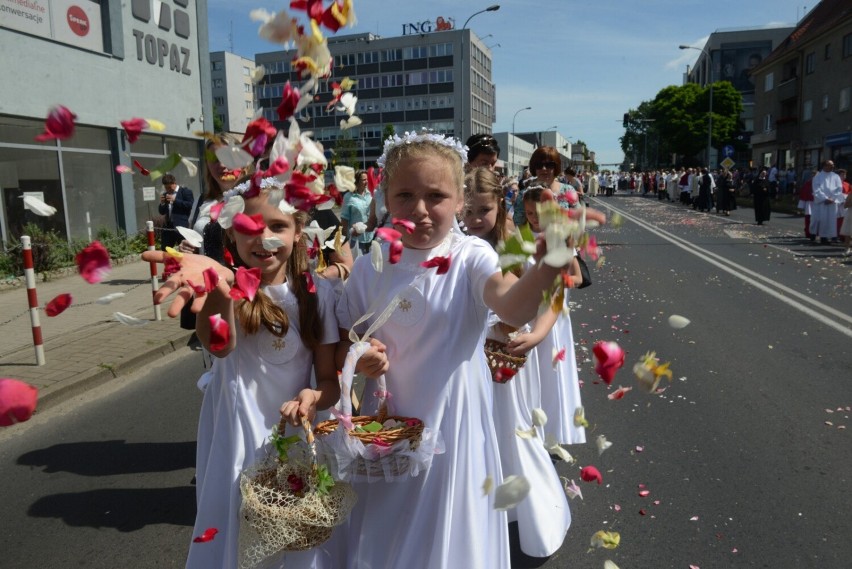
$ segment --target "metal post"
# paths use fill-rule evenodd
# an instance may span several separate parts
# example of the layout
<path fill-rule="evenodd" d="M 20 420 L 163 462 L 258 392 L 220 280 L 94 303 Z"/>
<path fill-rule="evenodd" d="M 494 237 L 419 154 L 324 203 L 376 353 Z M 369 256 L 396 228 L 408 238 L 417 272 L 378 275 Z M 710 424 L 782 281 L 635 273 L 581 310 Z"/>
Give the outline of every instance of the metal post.
<path fill-rule="evenodd" d="M 22 236 L 21 241 L 23 252 L 24 273 L 26 281 L 27 293 L 31 323 L 33 342 L 35 350 L 37 365 L 41 366 L 46 364 L 44 348 L 39 316 L 39 307 L 36 288 L 33 256 L 31 246 L 31 238 L 28 236 Z"/>
<path fill-rule="evenodd" d="M 154 295 L 155 295 L 159 287 L 158 280 L 157 262 L 150 262 L 150 271 L 152 291 L 152 298 L 154 309 L 155 321 L 162 321 L 160 306 Z M 156 250 L 156 245 L 154 232 L 153 221 L 148 220 L 146 223 L 148 246 L 148 250 L 152 251 Z"/>

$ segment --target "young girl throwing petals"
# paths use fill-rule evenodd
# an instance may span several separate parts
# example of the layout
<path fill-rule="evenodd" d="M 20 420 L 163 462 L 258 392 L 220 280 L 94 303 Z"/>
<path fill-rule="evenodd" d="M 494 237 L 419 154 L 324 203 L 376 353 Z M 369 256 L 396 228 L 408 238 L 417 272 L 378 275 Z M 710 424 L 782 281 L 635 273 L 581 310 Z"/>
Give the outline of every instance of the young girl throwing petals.
<path fill-rule="evenodd" d="M 509 522 L 517 521 L 521 549 L 527 556 L 546 557 L 557 551 L 562 544 L 571 521 L 569 506 L 558 476 L 541 438 L 523 439 L 517 435 L 516 429 L 530 429 L 533 425 L 533 409 L 542 407 L 538 364 L 541 358 L 549 361 L 550 355 L 540 354 L 537 346 L 549 333 L 557 318 L 552 310 L 546 310 L 533 321 L 532 328 L 525 326 L 512 334 L 498 318 L 489 318 L 487 337 L 505 343 L 509 352 L 517 356 L 526 355 L 526 363 L 510 381 L 503 383 L 493 382 L 494 424 L 498 442 L 503 475 L 522 475 L 530 482 L 531 490 L 528 497 L 507 512 Z M 465 195 L 466 207 L 464 221 L 469 233 L 486 240 L 495 248 L 498 242 L 507 238 L 505 227 L 506 212 L 502 189 L 495 175 L 485 168 L 476 168 L 465 176 Z"/>
<path fill-rule="evenodd" d="M 585 442 L 585 429 L 574 424 L 573 418 L 576 408 L 582 406 L 570 316 L 565 310 L 559 317 L 547 336 L 538 346 L 541 393 L 542 408 L 548 416 L 547 432 L 553 434 L 558 444 L 577 444 Z M 528 221 L 534 234 L 540 231 L 536 205 L 541 199 L 541 191 L 531 190 L 524 195 L 524 205 Z M 575 286 L 582 282 L 579 264 L 575 256 L 569 272 Z M 569 296 L 566 290 L 563 307 L 568 308 Z"/>
<path fill-rule="evenodd" d="M 256 293 L 244 278 L 236 286 L 234 273 L 206 256 L 187 254 L 180 259 L 180 270 L 172 275 L 156 295 L 160 300 L 177 290 L 179 295 L 168 311 L 174 317 L 189 297 L 189 291 L 205 282 L 212 284 L 210 268 L 221 277 L 211 290 L 197 297 L 193 307 L 198 311 L 197 334 L 202 344 L 216 357 L 205 390 L 199 422 L 197 450 L 197 515 L 193 536 L 201 536 L 208 527 L 219 530 L 213 540 L 191 543 L 187 568 L 237 568 L 240 503 L 240 472 L 264 459 L 270 452 L 268 437 L 282 418 L 297 426 L 302 416 L 313 420 L 316 411 L 331 406 L 340 398 L 334 356 L 338 333 L 331 285 L 322 279 L 308 280 L 306 249 L 301 242 L 304 214 L 291 208 L 271 179 L 267 179 L 259 195 L 246 199 L 243 214 L 255 223 L 250 229 L 236 221 L 226 233 L 237 263 L 259 271 L 260 283 Z M 270 557 L 268 566 L 307 567 L 337 567 L 324 551 L 311 550 Z M 145 252 L 143 260 L 166 262 L 166 253 Z M 232 190 L 230 199 L 243 199 L 240 194 L 248 189 L 248 182 Z M 220 315 L 223 322 L 211 329 L 211 318 Z M 310 387 L 312 370 L 316 378 L 316 390 Z M 234 301 L 233 296 L 248 297 Z"/>
<path fill-rule="evenodd" d="M 421 419 L 427 427 L 441 431 L 447 452 L 435 456 L 429 470 L 399 482 L 356 485 L 359 497 L 349 524 L 360 531 L 350 533 L 349 568 L 403 567 L 413 569 L 444 567 L 508 568 L 510 564 L 506 514 L 493 508 L 493 496 L 482 491 L 488 478 L 498 485 L 502 482 L 499 453 L 492 417 L 491 380 L 482 348 L 489 309 L 510 325 L 521 326 L 536 316 L 542 291 L 552 285 L 560 270 L 544 265 L 529 269 L 520 280 L 503 277 L 496 252 L 483 240 L 462 235 L 455 225 L 455 216 L 462 210 L 464 146 L 453 139 L 430 133 L 408 133 L 388 140 L 379 163 L 384 169 L 385 200 L 392 219 L 400 220 L 402 251 L 397 264 L 389 263 L 391 250 L 399 248 L 383 246 L 384 264 L 380 273 L 366 256 L 357 260 L 337 307 L 338 320 L 345 331 L 364 318 L 353 331 L 361 337 L 388 305 L 396 306 L 373 336 L 384 344 L 389 366 L 385 374 L 394 414 Z M 376 397 L 369 388 L 361 409 L 368 413 L 375 411 Z M 338 348 L 338 363 L 342 363 L 350 343 L 343 339 Z"/>

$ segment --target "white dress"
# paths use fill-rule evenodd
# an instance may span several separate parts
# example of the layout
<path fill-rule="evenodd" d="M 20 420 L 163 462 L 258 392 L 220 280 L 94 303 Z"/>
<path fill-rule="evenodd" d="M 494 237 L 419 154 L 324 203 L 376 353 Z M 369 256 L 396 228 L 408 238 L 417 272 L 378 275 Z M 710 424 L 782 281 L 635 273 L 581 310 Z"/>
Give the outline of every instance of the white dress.
<path fill-rule="evenodd" d="M 350 520 L 348 567 L 424 569 L 451 567 L 506 569 L 510 567 L 507 514 L 493 509 L 493 494 L 483 495 L 483 483 L 489 475 L 498 486 L 502 478 L 492 414 L 491 380 L 484 356 L 483 347 L 488 310 L 483 301 L 484 282 L 500 270 L 496 252 L 483 240 L 451 232 L 443 243 L 432 250 L 404 249 L 400 263 L 391 266 L 386 259 L 381 275 L 373 269 L 369 256 L 357 259 L 336 311 L 342 328 L 347 329 L 370 310 L 379 315 L 397 293 L 402 293 L 398 308 L 372 336 L 386 344 L 390 366 L 386 379 L 394 414 L 422 419 L 428 427 L 440 430 L 447 450 L 435 456 L 430 469 L 417 477 L 394 483 L 354 484 L 359 496 Z M 431 256 L 446 256 L 448 252 L 453 256 L 449 272 L 441 276 L 419 264 Z M 368 383 L 361 411 L 365 414 L 375 412 L 376 400 Z M 367 325 L 355 329 L 362 335 Z"/>
<path fill-rule="evenodd" d="M 539 374 L 539 355 L 537 346 L 528 353 L 526 363 L 512 379 L 505 383 L 492 382 L 494 403 L 494 423 L 498 439 L 503 476 L 522 475 L 530 482 L 531 490 L 526 498 L 507 512 L 509 521 L 518 521 L 520 549 L 527 555 L 535 557 L 549 557 L 561 547 L 571 522 L 569 505 L 557 473 L 540 436 L 532 439 L 523 439 L 516 434 L 516 428 L 527 430 L 532 427 L 532 409 L 542 407 Z M 489 327 L 488 336 L 506 343 L 503 335 Z"/>
<path fill-rule="evenodd" d="M 263 327 L 255 334 L 246 337 L 237 324 L 237 347 L 227 357 L 215 360 L 207 379 L 200 416 L 197 441 L 196 482 L 197 512 L 193 537 L 199 536 L 208 528 L 218 528 L 218 533 L 211 542 L 191 543 L 186 567 L 195 569 L 236 568 L 238 560 L 239 512 L 241 502 L 239 479 L 241 472 L 267 456 L 270 446 L 268 442 L 273 426 L 280 422 L 280 405 L 296 396 L 300 390 L 310 386 L 313 367 L 313 353 L 304 347 L 299 334 L 298 303 L 288 283 L 262 288 L 277 304 L 284 307 L 290 322 L 288 333 L 282 338 L 276 337 Z M 323 344 L 336 343 L 338 339 L 337 322 L 334 313 L 334 295 L 329 283 L 321 279 L 315 279 Z M 327 552 L 309 551 L 271 557 L 266 567 L 279 567 L 286 562 L 287 569 L 298 568 L 332 567 Z"/>

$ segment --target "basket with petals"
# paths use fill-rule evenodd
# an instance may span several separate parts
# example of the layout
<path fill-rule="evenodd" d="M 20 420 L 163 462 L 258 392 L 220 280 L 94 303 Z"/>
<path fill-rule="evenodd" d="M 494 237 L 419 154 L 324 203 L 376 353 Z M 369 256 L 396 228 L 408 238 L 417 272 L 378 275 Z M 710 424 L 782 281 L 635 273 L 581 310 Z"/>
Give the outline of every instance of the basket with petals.
<path fill-rule="evenodd" d="M 439 432 L 426 427 L 420 419 L 389 414 L 390 395 L 387 391 L 384 376 L 379 377 L 376 395 L 379 401 L 378 409 L 375 415 L 352 417 L 350 393 L 355 364 L 370 344 L 358 342 L 349 350 L 341 377 L 341 398 L 338 409 L 332 410 L 337 419 L 322 422 L 316 428 L 318 454 L 330 467 L 333 474 L 342 480 L 371 482 L 379 480 L 393 481 L 415 476 L 430 466 L 433 455 L 443 452 L 443 443 Z"/>
<path fill-rule="evenodd" d="M 491 338 L 487 338 L 484 345 L 484 350 L 489 369 L 491 373 L 492 380 L 497 383 L 505 383 L 511 379 L 525 364 L 527 359 L 526 356 L 516 356 L 509 353 L 506 349 L 507 344 Z"/>
<path fill-rule="evenodd" d="M 318 464 L 314 438 L 310 423 L 305 419 L 302 424 L 306 434 L 307 448 L 289 448 L 302 439 L 298 437 L 281 438 L 278 434 L 285 430 L 281 424 L 272 437 L 280 457 L 266 460 L 249 468 L 240 475 L 240 488 L 242 497 L 239 538 L 240 552 L 239 569 L 249 569 L 259 566 L 270 556 L 283 551 L 301 551 L 316 547 L 330 538 L 334 527 L 344 522 L 348 517 L 357 497 L 351 486 L 345 482 L 335 481 L 325 466 Z"/>

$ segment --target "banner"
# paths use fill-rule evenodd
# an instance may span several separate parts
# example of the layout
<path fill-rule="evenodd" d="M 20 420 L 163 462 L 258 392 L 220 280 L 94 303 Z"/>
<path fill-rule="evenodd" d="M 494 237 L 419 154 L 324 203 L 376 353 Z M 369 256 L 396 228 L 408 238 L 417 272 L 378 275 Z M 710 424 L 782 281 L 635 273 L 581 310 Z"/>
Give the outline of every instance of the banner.
<path fill-rule="evenodd" d="M 97 52 L 103 52 L 103 34 L 100 3 L 90 0 L 0 0 L 0 27 L 12 29 L 59 42 Z"/>

